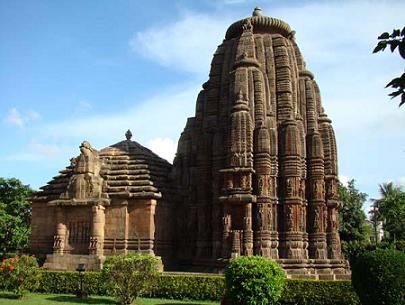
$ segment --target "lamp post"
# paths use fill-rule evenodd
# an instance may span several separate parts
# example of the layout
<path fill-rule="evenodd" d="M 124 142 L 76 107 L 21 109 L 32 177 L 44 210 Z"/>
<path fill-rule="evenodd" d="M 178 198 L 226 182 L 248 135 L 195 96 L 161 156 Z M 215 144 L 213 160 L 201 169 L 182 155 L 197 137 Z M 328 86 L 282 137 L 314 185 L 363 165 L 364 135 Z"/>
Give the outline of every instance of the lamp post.
<path fill-rule="evenodd" d="M 80 282 L 79 287 L 76 293 L 76 296 L 81 299 L 85 299 L 88 296 L 86 291 L 84 291 L 83 283 L 84 277 L 85 268 L 85 264 L 81 263 L 77 266 L 76 272 L 77 270 L 79 274 L 79 278 Z"/>

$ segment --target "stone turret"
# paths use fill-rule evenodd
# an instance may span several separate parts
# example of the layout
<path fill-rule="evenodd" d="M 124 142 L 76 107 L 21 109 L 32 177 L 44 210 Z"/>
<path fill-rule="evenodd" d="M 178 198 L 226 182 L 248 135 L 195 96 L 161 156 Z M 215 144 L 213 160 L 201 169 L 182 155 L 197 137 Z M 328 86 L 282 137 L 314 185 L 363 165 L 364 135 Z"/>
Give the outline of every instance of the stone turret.
<path fill-rule="evenodd" d="M 214 54 L 209 77 L 198 97 L 195 117 L 190 118 L 180 138 L 174 165 L 174 177 L 179 196 L 178 251 L 179 261 L 192 266 L 218 267 L 229 258 L 241 255 L 260 255 L 278 259 L 289 274 L 320 278 L 335 278 L 336 274 L 345 273 L 345 263 L 342 259 L 338 232 L 337 161 L 336 142 L 331 122 L 323 110 L 318 87 L 311 72 L 309 72 L 294 38 L 295 33 L 288 24 L 275 18 L 264 16 L 260 8 L 256 8 L 252 16 L 233 23 L 226 32 L 225 39 Z"/>

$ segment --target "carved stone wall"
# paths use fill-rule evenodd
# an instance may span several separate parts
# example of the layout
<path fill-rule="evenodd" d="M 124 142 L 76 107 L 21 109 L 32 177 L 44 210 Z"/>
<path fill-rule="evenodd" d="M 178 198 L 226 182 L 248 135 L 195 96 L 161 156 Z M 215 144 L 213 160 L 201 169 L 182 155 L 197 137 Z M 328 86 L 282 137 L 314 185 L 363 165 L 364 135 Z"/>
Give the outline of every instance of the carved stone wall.
<path fill-rule="evenodd" d="M 278 19 L 263 16 L 257 7 L 251 17 L 237 21 L 228 28 L 224 41 L 219 45 L 213 56 L 209 78 L 197 97 L 195 116 L 188 119 L 180 138 L 173 166 L 146 148 L 131 140 L 132 133 L 128 131 L 125 140 L 99 151 L 85 141 L 80 147 L 81 154 L 71 160 L 71 164 L 37 193 L 33 198 L 32 241 L 31 247 L 33 254 L 48 255 L 47 266 L 51 268 L 75 268 L 74 264 L 85 259 L 95 268 L 100 267 L 103 256 L 139 251 L 162 256 L 165 267 L 190 270 L 218 271 L 222 269 L 230 258 L 242 255 L 260 255 L 278 260 L 290 275 L 332 279 L 347 276 L 345 262 L 341 255 L 338 219 L 340 204 L 337 192 L 338 178 L 336 141 L 332 125 L 323 108 L 319 89 L 312 73 L 308 71 L 289 25 Z"/>
<path fill-rule="evenodd" d="M 46 255 L 45 268 L 67 270 L 77 268 L 77 263 L 85 263 L 88 269 L 99 269 L 106 255 L 113 255 L 134 252 L 139 252 L 160 255 L 168 269 L 174 262 L 174 231 L 167 227 L 177 227 L 173 223 L 174 208 L 169 180 L 170 164 L 139 144 L 130 140 L 131 135 L 127 132 L 127 140 L 97 152 L 86 140 L 80 146 L 81 155 L 71 160 L 71 165 L 33 197 L 33 206 L 31 253 L 42 256 Z"/>
<path fill-rule="evenodd" d="M 294 33 L 286 23 L 274 18 L 262 16 L 260 9 L 256 9 L 253 16 L 236 22 L 229 27 L 224 41 L 217 49 L 213 57 L 209 79 L 197 97 L 195 117 L 189 118 L 180 138 L 173 171 L 179 194 L 179 259 L 189 264 L 214 266 L 218 261 L 241 255 L 261 255 L 280 260 L 287 268 L 310 269 L 312 263 L 336 260 L 334 268 L 343 267 L 338 230 L 337 163 L 336 142 L 331 122 L 327 117 L 323 108 L 318 87 L 311 72 L 309 72 L 294 38 Z"/>

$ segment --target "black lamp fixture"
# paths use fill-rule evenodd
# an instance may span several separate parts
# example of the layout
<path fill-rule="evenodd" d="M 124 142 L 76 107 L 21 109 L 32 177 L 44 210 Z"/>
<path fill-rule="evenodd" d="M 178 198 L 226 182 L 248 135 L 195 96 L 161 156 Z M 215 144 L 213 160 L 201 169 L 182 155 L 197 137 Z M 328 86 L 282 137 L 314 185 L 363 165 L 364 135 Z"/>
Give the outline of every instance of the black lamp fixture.
<path fill-rule="evenodd" d="M 78 289 L 76 292 L 76 296 L 81 299 L 83 299 L 87 298 L 88 294 L 87 293 L 84 289 L 83 281 L 84 279 L 84 272 L 86 271 L 84 263 L 79 263 L 77 268 L 76 270 L 79 274 L 79 280 L 80 280 Z"/>

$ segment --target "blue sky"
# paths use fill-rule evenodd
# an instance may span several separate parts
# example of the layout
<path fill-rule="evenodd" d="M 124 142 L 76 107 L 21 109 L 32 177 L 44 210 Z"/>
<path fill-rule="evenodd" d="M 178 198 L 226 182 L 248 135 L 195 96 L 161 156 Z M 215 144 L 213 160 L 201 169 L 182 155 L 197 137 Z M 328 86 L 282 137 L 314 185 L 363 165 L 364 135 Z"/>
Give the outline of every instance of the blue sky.
<path fill-rule="evenodd" d="M 58 1 L 0 0 L 0 176 L 17 178 L 37 189 L 48 181 L 67 165 L 70 157 L 77 155 L 80 142 L 86 140 L 99 149 L 124 139 L 124 132 L 130 127 L 136 140 L 171 161 L 175 152 L 178 138 L 188 117 L 193 115 L 196 97 L 202 83 L 207 80 L 211 58 L 216 46 L 221 43 L 227 28 L 233 21 L 250 15 L 256 5 L 262 6 L 264 14 L 285 20 L 296 32 L 296 37 L 309 69 L 314 73 L 320 87 L 324 106 L 333 123 L 337 137 L 341 180 L 356 179 L 359 189 L 373 197 L 378 197 L 378 183 L 392 181 L 405 185 L 405 108 L 398 109 L 398 102 L 389 102 L 384 84 L 404 71 L 404 61 L 389 52 L 371 55 L 379 33 L 404 26 L 405 1 L 262 1 L 237 0 L 169 1 L 80 0 Z"/>

